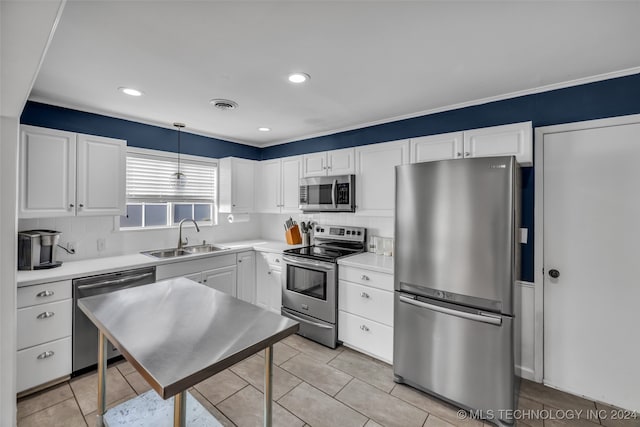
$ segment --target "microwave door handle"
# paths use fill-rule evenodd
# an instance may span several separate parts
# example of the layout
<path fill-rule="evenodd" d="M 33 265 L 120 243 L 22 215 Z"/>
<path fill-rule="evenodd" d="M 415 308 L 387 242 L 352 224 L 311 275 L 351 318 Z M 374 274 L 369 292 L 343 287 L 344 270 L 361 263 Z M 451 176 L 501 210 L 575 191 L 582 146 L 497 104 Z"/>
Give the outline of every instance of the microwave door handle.
<path fill-rule="evenodd" d="M 331 191 L 332 197 L 332 204 L 336 209 L 337 207 L 337 186 L 338 180 L 336 179 L 334 179 L 332 185 L 332 193 Z"/>

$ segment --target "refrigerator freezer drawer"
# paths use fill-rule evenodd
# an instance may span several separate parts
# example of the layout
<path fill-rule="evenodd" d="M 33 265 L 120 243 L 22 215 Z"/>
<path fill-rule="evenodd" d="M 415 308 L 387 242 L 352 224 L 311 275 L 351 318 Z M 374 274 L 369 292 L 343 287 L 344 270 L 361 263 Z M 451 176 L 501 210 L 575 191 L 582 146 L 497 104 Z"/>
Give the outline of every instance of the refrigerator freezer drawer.
<path fill-rule="evenodd" d="M 415 300 L 396 291 L 395 298 L 394 371 L 396 381 L 403 382 L 443 398 L 467 409 L 481 410 L 487 416 L 494 416 L 505 421 L 506 411 L 515 409 L 514 381 L 513 318 L 508 316 L 486 315 L 449 304 Z"/>

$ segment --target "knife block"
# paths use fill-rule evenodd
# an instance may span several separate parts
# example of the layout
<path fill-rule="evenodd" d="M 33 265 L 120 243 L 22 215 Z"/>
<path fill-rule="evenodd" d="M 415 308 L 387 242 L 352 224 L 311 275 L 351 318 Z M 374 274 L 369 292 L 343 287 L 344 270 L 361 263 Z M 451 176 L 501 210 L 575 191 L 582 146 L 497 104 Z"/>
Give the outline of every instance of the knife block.
<path fill-rule="evenodd" d="M 298 225 L 294 225 L 294 226 L 288 229 L 285 234 L 287 244 L 292 245 L 302 244 L 302 239 L 300 233 Z"/>

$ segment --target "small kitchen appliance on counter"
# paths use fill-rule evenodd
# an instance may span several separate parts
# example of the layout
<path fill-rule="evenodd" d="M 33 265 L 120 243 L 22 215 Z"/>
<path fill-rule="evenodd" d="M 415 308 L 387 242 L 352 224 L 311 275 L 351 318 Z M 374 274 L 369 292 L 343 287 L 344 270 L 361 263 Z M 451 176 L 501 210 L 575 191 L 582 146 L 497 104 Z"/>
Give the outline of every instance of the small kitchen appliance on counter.
<path fill-rule="evenodd" d="M 366 229 L 358 227 L 315 225 L 315 245 L 285 250 L 283 257 L 286 267 L 283 290 L 281 315 L 300 322 L 299 334 L 334 349 L 337 343 L 338 258 L 363 252 L 365 247 Z"/>
<path fill-rule="evenodd" d="M 18 270 L 32 270 L 53 268 L 61 266 L 62 262 L 56 260 L 56 250 L 61 232 L 51 230 L 29 230 L 27 231 L 22 231 L 18 233 Z"/>

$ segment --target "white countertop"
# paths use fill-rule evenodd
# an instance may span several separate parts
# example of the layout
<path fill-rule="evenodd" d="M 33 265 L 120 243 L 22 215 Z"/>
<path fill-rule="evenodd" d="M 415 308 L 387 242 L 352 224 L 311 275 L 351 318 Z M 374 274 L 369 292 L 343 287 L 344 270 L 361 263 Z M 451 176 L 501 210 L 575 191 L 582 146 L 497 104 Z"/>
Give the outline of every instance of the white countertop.
<path fill-rule="evenodd" d="M 256 239 L 232 242 L 218 242 L 214 244 L 230 248 L 227 250 L 211 253 L 196 254 L 173 258 L 159 259 L 139 253 L 127 255 L 64 262 L 60 267 L 45 270 L 17 271 L 17 286 L 21 287 L 94 275 L 143 267 L 170 263 L 240 252 L 244 250 L 252 250 L 279 253 L 285 249 L 299 247 L 303 245 L 289 245 L 285 242 Z"/>
<path fill-rule="evenodd" d="M 374 253 L 367 252 L 339 259 L 337 264 L 365 269 L 390 274 L 394 274 L 394 258 L 389 256 L 377 255 Z"/>

